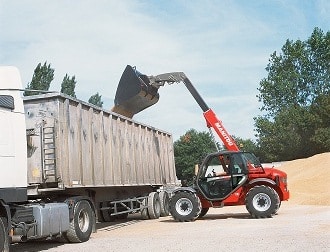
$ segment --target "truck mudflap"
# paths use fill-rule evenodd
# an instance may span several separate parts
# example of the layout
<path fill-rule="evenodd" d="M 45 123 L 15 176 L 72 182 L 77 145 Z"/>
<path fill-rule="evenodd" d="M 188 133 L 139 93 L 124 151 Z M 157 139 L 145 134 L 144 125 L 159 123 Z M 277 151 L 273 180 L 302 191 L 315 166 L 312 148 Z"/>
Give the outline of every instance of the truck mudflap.
<path fill-rule="evenodd" d="M 151 82 L 147 76 L 140 73 L 136 69 L 129 65 L 127 65 L 122 75 L 118 85 L 114 101 L 115 105 L 112 109 L 113 112 L 120 114 L 129 118 L 132 118 L 134 115 L 156 103 L 159 99 L 158 89 L 155 87 L 149 84 Z"/>

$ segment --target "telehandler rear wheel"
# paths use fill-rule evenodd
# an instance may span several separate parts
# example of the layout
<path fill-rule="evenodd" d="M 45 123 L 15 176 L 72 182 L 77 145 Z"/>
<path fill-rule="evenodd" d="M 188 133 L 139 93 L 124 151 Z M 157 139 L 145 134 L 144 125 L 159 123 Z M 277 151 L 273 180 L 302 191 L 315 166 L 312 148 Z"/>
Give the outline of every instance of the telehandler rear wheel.
<path fill-rule="evenodd" d="M 202 207 L 201 212 L 198 217 L 199 218 L 201 218 L 206 215 L 209 210 L 208 206 L 207 208 L 203 208 Z"/>
<path fill-rule="evenodd" d="M 184 191 L 179 191 L 171 198 L 170 205 L 170 210 L 171 214 L 175 220 L 183 222 L 184 221 L 194 221 L 199 215 L 201 211 L 201 204 L 200 200 L 196 194 L 190 192 Z"/>
<path fill-rule="evenodd" d="M 256 186 L 250 189 L 248 193 L 247 194 L 245 201 L 246 205 L 246 208 L 253 218 L 269 218 L 271 217 L 278 211 L 279 207 L 280 201 L 279 197 L 277 193 L 273 188 L 267 186 L 261 185 L 263 186 Z"/>

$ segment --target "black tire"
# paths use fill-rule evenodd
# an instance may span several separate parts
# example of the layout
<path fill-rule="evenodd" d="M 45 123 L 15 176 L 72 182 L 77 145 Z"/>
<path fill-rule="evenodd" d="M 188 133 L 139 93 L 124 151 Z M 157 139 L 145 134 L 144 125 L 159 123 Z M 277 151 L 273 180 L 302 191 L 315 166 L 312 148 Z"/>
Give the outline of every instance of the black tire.
<path fill-rule="evenodd" d="M 5 227 L 6 219 L 4 217 L 0 217 L 0 251 L 3 252 L 9 252 L 9 239 L 8 234 L 6 230 L 6 225 Z"/>
<path fill-rule="evenodd" d="M 280 201 L 279 197 L 277 193 L 274 189 L 267 186 L 261 185 L 263 186 L 256 186 L 250 189 L 247 195 L 245 200 L 246 208 L 250 214 L 253 218 L 270 218 L 278 211 L 279 207 Z"/>
<path fill-rule="evenodd" d="M 93 211 L 89 202 L 85 200 L 80 200 L 82 201 L 77 202 L 74 208 L 74 215 L 73 219 L 70 223 L 70 225 L 69 229 L 66 233 L 65 236 L 68 240 L 69 241 L 73 243 L 85 242 L 85 241 L 89 240 L 93 227 Z"/>
<path fill-rule="evenodd" d="M 275 211 L 275 215 L 276 215 L 281 205 L 281 203 L 280 198 L 278 199 L 279 201 L 278 207 Z M 277 193 L 275 194 L 279 195 Z M 280 196 L 278 196 L 278 197 L 279 197 Z"/>
<path fill-rule="evenodd" d="M 167 192 L 166 191 L 162 191 L 159 193 L 160 203 L 160 215 L 161 217 L 165 217 L 169 215 L 170 211 L 169 210 L 169 196 Z"/>
<path fill-rule="evenodd" d="M 142 219 L 146 220 L 149 219 L 149 216 L 147 204 L 147 199 L 144 199 L 142 202 L 142 206 L 139 207 L 143 208 L 142 207 L 144 208 L 141 210 L 141 215 Z"/>
<path fill-rule="evenodd" d="M 170 212 L 174 219 L 178 221 L 184 222 L 185 221 L 194 221 L 199 215 L 201 211 L 201 204 L 200 200 L 196 194 L 190 192 L 184 191 L 179 191 L 171 198 L 170 203 Z"/>
<path fill-rule="evenodd" d="M 149 218 L 152 219 L 157 219 L 160 217 L 161 209 L 159 194 L 156 192 L 151 192 L 148 197 L 148 210 Z"/>
<path fill-rule="evenodd" d="M 200 213 L 198 217 L 199 218 L 201 218 L 206 215 L 209 210 L 209 208 L 202 208 Z"/>

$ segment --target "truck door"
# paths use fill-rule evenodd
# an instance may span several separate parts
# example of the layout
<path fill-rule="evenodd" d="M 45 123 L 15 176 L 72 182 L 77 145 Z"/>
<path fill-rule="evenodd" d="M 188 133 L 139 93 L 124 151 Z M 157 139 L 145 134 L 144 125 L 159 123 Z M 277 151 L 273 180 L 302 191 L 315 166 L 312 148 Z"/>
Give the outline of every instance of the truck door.
<path fill-rule="evenodd" d="M 26 140 L 26 132 L 23 102 L 20 91 L 19 91 L 22 87 L 20 75 L 17 68 L 9 66 L 1 66 L 0 69 L 0 137 L 0 198 L 6 202 L 16 202 L 25 201 L 27 198 L 27 163 Z"/>

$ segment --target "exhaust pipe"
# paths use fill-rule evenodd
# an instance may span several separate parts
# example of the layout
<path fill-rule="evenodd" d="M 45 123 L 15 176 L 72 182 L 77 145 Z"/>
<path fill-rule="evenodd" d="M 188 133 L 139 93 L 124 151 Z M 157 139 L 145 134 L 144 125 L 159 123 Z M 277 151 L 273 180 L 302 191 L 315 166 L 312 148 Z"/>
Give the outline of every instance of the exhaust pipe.
<path fill-rule="evenodd" d="M 22 235 L 13 235 L 15 236 L 11 236 L 11 243 L 25 242 L 27 241 L 27 237 Z"/>

